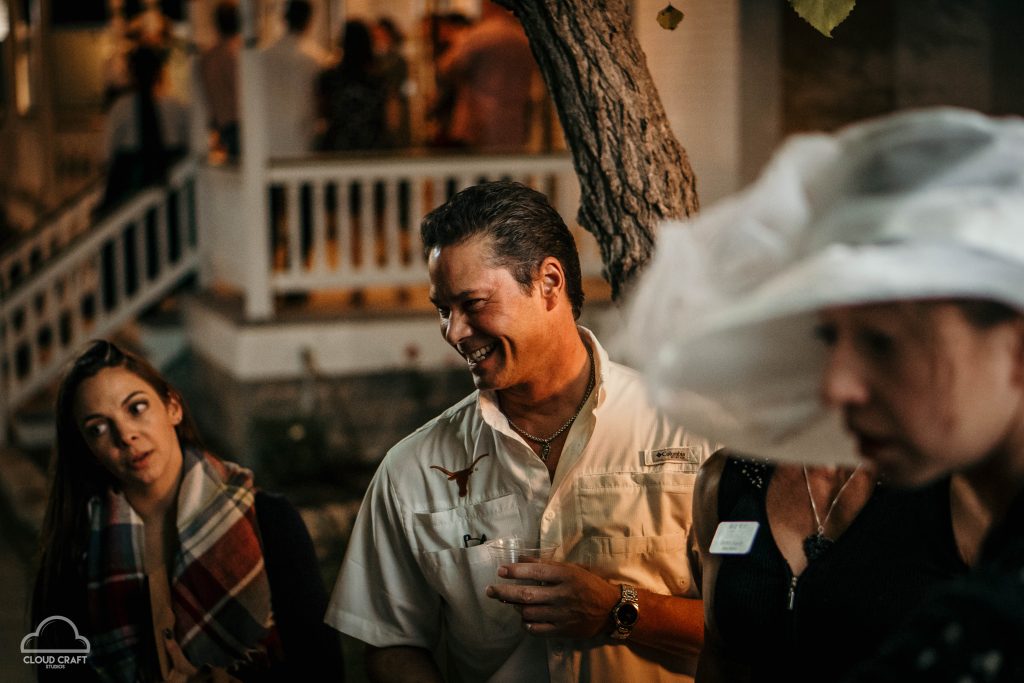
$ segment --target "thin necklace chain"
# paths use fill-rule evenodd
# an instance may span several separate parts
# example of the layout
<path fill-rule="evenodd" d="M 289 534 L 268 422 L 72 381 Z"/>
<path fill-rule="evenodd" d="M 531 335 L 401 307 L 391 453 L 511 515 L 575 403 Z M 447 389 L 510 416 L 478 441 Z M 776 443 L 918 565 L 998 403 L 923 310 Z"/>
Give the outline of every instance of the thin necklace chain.
<path fill-rule="evenodd" d="M 808 475 L 806 465 L 803 466 L 803 472 L 811 507 L 817 527 L 817 534 L 824 537 L 825 528 L 834 509 L 839 499 L 860 468 L 859 464 L 842 485 L 831 502 L 823 520 L 819 516 L 818 510 L 812 493 Z"/>
<path fill-rule="evenodd" d="M 584 395 L 574 414 L 553 433 L 545 438 L 538 437 L 531 434 L 517 425 L 506 415 L 509 425 L 519 434 L 530 441 L 541 445 L 540 459 L 546 463 L 551 451 L 551 443 L 571 426 L 579 416 L 590 397 L 596 381 L 596 370 L 592 351 L 589 346 L 585 345 L 588 354 L 590 369 L 588 384 Z"/>

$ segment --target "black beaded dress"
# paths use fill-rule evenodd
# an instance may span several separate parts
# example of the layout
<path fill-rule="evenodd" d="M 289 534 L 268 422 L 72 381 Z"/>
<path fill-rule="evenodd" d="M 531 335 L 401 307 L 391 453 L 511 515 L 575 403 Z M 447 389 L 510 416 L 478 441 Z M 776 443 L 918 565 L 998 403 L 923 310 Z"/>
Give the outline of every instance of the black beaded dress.
<path fill-rule="evenodd" d="M 762 462 L 728 458 L 719 482 L 718 513 L 720 521 L 757 521 L 760 525 L 749 554 L 721 556 L 714 593 L 714 618 L 729 668 L 749 671 L 751 680 L 768 682 L 837 681 L 854 665 L 872 655 L 924 599 L 935 584 L 967 573 L 967 567 L 959 557 L 953 533 L 948 479 L 917 490 L 897 490 L 880 483 L 850 526 L 822 556 L 810 561 L 801 575 L 795 577 L 775 543 L 767 519 L 765 497 L 774 467 Z"/>

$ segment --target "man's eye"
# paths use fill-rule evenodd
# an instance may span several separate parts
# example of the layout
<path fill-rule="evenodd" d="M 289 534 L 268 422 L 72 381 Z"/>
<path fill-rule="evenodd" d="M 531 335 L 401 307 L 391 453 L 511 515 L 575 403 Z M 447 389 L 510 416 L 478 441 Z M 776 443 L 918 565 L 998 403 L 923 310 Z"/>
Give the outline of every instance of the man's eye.
<path fill-rule="evenodd" d="M 482 307 L 484 303 L 484 299 L 470 299 L 465 302 L 464 306 L 467 311 L 473 311 L 478 310 Z"/>
<path fill-rule="evenodd" d="M 437 310 L 439 316 L 443 319 L 447 319 L 450 315 L 450 309 L 443 307 L 438 307 Z"/>

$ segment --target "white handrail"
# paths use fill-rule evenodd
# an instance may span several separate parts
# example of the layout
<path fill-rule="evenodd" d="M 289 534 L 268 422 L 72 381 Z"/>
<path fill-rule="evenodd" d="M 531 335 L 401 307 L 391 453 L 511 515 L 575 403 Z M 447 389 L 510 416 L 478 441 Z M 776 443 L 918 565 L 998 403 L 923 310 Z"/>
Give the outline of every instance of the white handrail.
<path fill-rule="evenodd" d="M 78 195 L 71 204 L 65 207 L 39 228 L 0 254 L 0 294 L 9 293 L 41 267 L 59 254 L 78 237 L 88 231 L 91 225 L 91 215 L 102 196 L 102 187 L 96 186 Z"/>
<path fill-rule="evenodd" d="M 4 281 L 4 295 L 0 300 L 0 442 L 5 442 L 8 416 L 35 392 L 51 382 L 85 341 L 113 332 L 146 307 L 161 299 L 182 277 L 198 268 L 198 226 L 194 225 L 196 162 L 190 159 L 180 163 L 172 170 L 167 186 L 145 190 L 85 232 L 63 214 L 53 221 L 57 227 L 69 222 L 77 226 L 66 233 L 51 225 L 40 232 L 36 249 L 49 248 L 48 239 L 60 238 L 56 243 L 63 249 L 44 251 L 50 258 L 35 265 L 30 277 L 16 282 Z M 10 258 L 24 258 L 23 250 Z M 69 212 L 83 211 L 77 204 Z"/>

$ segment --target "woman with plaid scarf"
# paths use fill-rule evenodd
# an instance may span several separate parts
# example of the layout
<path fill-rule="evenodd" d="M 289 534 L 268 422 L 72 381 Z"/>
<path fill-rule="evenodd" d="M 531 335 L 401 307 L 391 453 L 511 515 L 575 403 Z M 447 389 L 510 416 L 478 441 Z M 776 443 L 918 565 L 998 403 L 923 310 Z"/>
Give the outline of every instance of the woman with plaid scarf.
<path fill-rule="evenodd" d="M 33 621 L 37 626 L 56 614 L 71 620 L 88 643 L 87 665 L 69 665 L 63 669 L 38 668 L 40 680 L 171 681 L 343 680 L 339 642 L 322 620 L 327 601 L 309 535 L 296 510 L 281 498 L 255 489 L 251 471 L 204 452 L 180 394 L 148 363 L 106 341 L 93 342 L 69 368 L 57 396 L 57 446 L 52 467 L 53 478 L 42 538 L 41 564 L 33 599 Z M 39 629 L 38 648 L 66 648 L 70 635 L 59 628 Z"/>

